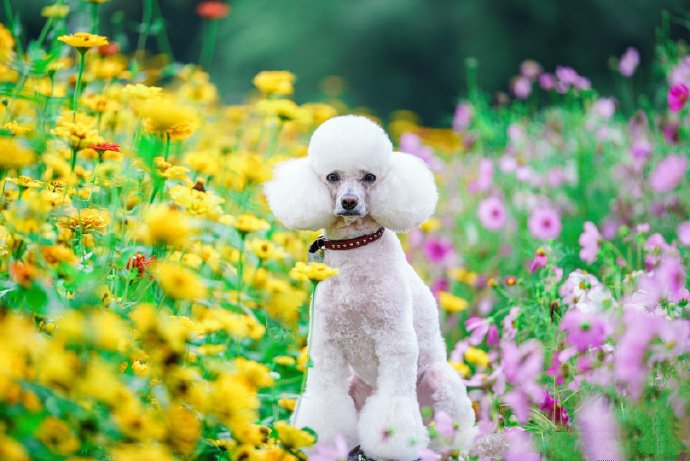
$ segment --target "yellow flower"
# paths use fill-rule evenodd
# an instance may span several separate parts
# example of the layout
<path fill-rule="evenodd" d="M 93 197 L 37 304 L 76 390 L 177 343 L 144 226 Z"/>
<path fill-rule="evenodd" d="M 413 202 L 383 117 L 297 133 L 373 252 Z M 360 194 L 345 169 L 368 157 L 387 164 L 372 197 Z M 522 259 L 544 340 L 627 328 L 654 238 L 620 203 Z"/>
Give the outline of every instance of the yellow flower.
<path fill-rule="evenodd" d="M 186 214 L 176 209 L 163 205 L 158 205 L 149 209 L 144 216 L 144 226 L 140 233 L 140 238 L 146 243 L 152 245 L 171 245 L 175 246 L 186 243 L 192 232 L 192 227 Z"/>
<path fill-rule="evenodd" d="M 129 444 L 125 445 L 120 445 L 112 449 L 111 453 L 113 461 L 173 461 L 174 458 L 166 447 L 161 445 L 147 444 Z"/>
<path fill-rule="evenodd" d="M 78 51 L 83 52 L 91 48 L 103 46 L 109 44 L 107 37 L 84 32 L 78 32 L 73 34 L 59 36 L 58 40 L 77 49 Z"/>
<path fill-rule="evenodd" d="M 89 208 L 79 210 L 73 209 L 69 216 L 60 217 L 57 224 L 61 227 L 66 228 L 74 231 L 80 227 L 82 232 L 104 232 L 110 221 L 110 216 L 108 211 Z"/>
<path fill-rule="evenodd" d="M 20 144 L 16 139 L 3 137 L 0 140 L 0 151 L 3 155 L 0 155 L 0 170 L 4 168 L 13 169 L 20 168 L 34 163 L 36 158 L 35 153 Z"/>
<path fill-rule="evenodd" d="M 227 217 L 225 223 L 234 226 L 240 233 L 250 233 L 269 229 L 269 224 L 264 220 L 250 214 L 243 214 L 234 219 Z"/>
<path fill-rule="evenodd" d="M 173 405 L 168 411 L 167 415 L 168 431 L 168 440 L 176 452 L 183 454 L 191 454 L 195 449 L 201 434 L 201 422 L 194 412 L 180 405 Z"/>
<path fill-rule="evenodd" d="M 464 355 L 465 360 L 471 363 L 481 367 L 487 367 L 489 363 L 489 358 L 488 353 L 483 350 L 473 347 L 468 347 Z"/>
<path fill-rule="evenodd" d="M 454 295 L 450 293 L 445 291 L 440 291 L 438 297 L 439 295 L 439 303 L 442 308 L 450 313 L 454 313 L 459 312 L 465 310 L 468 306 L 468 302 L 463 298 Z"/>
<path fill-rule="evenodd" d="M 247 242 L 247 248 L 258 257 L 263 260 L 268 259 L 278 258 L 282 258 L 285 254 L 276 245 L 271 242 L 267 240 L 259 239 L 252 239 Z"/>
<path fill-rule="evenodd" d="M 307 111 L 311 116 L 314 125 L 319 125 L 338 114 L 337 110 L 332 106 L 328 104 L 320 103 L 310 103 L 302 105 L 302 109 Z"/>
<path fill-rule="evenodd" d="M 69 13 L 70 9 L 69 6 L 60 4 L 53 4 L 44 7 L 41 11 L 41 16 L 48 18 L 55 18 L 57 19 L 66 17 Z"/>
<path fill-rule="evenodd" d="M 221 374 L 213 383 L 211 387 L 210 398 L 210 410 L 234 433 L 239 433 L 249 426 L 257 419 L 260 404 L 255 392 L 249 389 L 241 379 L 235 376 L 225 374 Z"/>
<path fill-rule="evenodd" d="M 178 104 L 172 101 L 165 99 L 148 99 L 141 104 L 141 114 L 144 119 L 144 125 L 146 130 L 151 133 L 168 136 L 173 140 L 180 140 L 185 139 L 191 136 L 198 122 L 197 117 L 193 109 Z"/>
<path fill-rule="evenodd" d="M 285 95 L 289 95 L 293 93 L 294 89 L 293 85 L 295 80 L 295 75 L 288 71 L 262 71 L 254 77 L 253 82 L 256 87 L 262 92 L 268 94 Z"/>
<path fill-rule="evenodd" d="M 306 264 L 302 262 L 297 262 L 290 272 L 290 277 L 296 280 L 304 281 L 308 280 L 320 282 L 338 274 L 338 269 L 332 268 L 323 263 L 314 262 L 310 262 Z"/>
<path fill-rule="evenodd" d="M 273 362 L 280 365 L 289 366 L 294 366 L 296 361 L 294 357 L 284 355 L 281 355 L 273 357 Z"/>
<path fill-rule="evenodd" d="M 470 286 L 475 285 L 477 278 L 477 273 L 469 271 L 465 268 L 453 268 L 449 270 L 449 276 L 453 279 Z"/>
<path fill-rule="evenodd" d="M 38 429 L 36 434 L 37 438 L 53 452 L 63 456 L 69 455 L 79 449 L 80 445 L 79 439 L 74 434 L 66 423 L 56 418 L 50 416 L 45 418 Z"/>
<path fill-rule="evenodd" d="M 0 63 L 6 63 L 12 59 L 13 55 L 13 51 L 15 44 L 15 40 L 10 31 L 2 24 L 0 24 Z"/>
<path fill-rule="evenodd" d="M 278 404 L 280 407 L 292 412 L 293 411 L 295 410 L 296 404 L 296 399 L 286 398 L 282 399 L 279 399 Z"/>
<path fill-rule="evenodd" d="M 90 146 L 103 143 L 103 138 L 100 137 L 98 131 L 92 127 L 90 120 L 77 118 L 76 122 L 69 117 L 61 117 L 56 128 L 51 130 L 51 134 L 64 140 L 72 149 L 77 150 L 83 149 Z"/>
<path fill-rule="evenodd" d="M 33 130 L 33 128 L 29 126 L 23 126 L 15 121 L 10 121 L 1 126 L 0 129 L 8 131 L 12 136 L 21 136 Z"/>
<path fill-rule="evenodd" d="M 421 228 L 423 232 L 428 233 L 432 232 L 440 228 L 441 224 L 439 220 L 435 218 L 431 218 L 420 225 L 420 229 Z"/>
<path fill-rule="evenodd" d="M 201 191 L 195 188 L 184 185 L 177 185 L 170 188 L 169 192 L 172 202 L 181 207 L 191 215 L 202 216 L 214 220 L 220 217 L 222 213 L 221 205 L 225 200 L 214 193 L 215 192 L 205 190 Z M 174 166 L 165 171 L 167 173 L 173 169 L 178 167 Z"/>
<path fill-rule="evenodd" d="M 286 99 L 268 99 L 259 101 L 256 107 L 258 112 L 263 115 L 277 117 L 283 121 L 295 120 L 306 121 L 305 118 L 308 119 L 309 113 L 306 111 L 301 109 L 294 101 Z"/>
<path fill-rule="evenodd" d="M 466 377 L 470 374 L 470 369 L 468 365 L 463 362 L 452 362 L 452 361 L 448 363 L 450 363 L 451 367 L 455 369 L 461 376 Z"/>
<path fill-rule="evenodd" d="M 278 438 L 283 446 L 285 448 L 289 450 L 294 449 L 298 449 L 308 447 L 315 443 L 315 439 L 313 435 L 290 425 L 284 421 L 279 421 L 274 424 L 274 427 L 278 434 Z"/>
<path fill-rule="evenodd" d="M 0 433 L 0 459 L 8 461 L 29 461 L 29 457 L 23 445 L 15 440 Z"/>
<path fill-rule="evenodd" d="M 171 263 L 166 263 L 162 262 L 157 264 L 155 272 L 158 281 L 165 294 L 174 299 L 185 299 L 190 300 L 206 297 L 207 290 L 202 279 L 194 272 L 180 265 Z"/>
<path fill-rule="evenodd" d="M 274 381 L 268 368 L 264 365 L 254 361 L 249 360 L 239 357 L 233 362 L 236 374 L 249 388 L 254 389 L 262 387 L 269 387 L 273 385 Z"/>

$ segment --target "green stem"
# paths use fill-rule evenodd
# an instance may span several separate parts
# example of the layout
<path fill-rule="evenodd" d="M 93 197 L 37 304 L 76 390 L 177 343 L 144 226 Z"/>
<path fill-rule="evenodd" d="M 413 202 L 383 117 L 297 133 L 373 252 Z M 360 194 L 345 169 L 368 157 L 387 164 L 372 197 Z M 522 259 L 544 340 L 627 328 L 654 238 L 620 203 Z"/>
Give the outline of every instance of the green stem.
<path fill-rule="evenodd" d="M 140 25 L 139 34 L 137 43 L 136 54 L 138 54 L 143 51 L 146 44 L 146 41 L 150 32 L 150 27 L 152 16 L 153 8 L 153 4 L 152 0 L 144 0 L 143 5 L 143 13 L 142 22 Z"/>
<path fill-rule="evenodd" d="M 71 151 L 72 151 L 71 160 L 71 171 L 74 172 L 75 170 L 77 153 L 76 148 L 72 148 Z"/>
<path fill-rule="evenodd" d="M 204 28 L 203 39 L 200 62 L 201 67 L 207 71 L 210 71 L 210 67 L 212 62 L 216 40 L 217 40 L 218 30 L 218 20 L 212 19 L 204 22 Z"/>
<path fill-rule="evenodd" d="M 37 40 L 37 47 L 41 47 L 52 25 L 54 18 L 50 17 L 51 18 L 48 18 Z"/>
<path fill-rule="evenodd" d="M 167 163 L 169 156 L 171 142 L 171 139 L 170 134 L 166 132 L 165 137 L 165 142 L 164 159 Z"/>
<path fill-rule="evenodd" d="M 80 94 L 83 74 L 85 66 L 85 58 L 86 50 L 83 51 L 78 49 L 78 51 L 80 58 L 79 71 L 73 97 L 72 105 L 73 115 L 73 121 L 75 121 L 77 113 L 78 99 Z"/>

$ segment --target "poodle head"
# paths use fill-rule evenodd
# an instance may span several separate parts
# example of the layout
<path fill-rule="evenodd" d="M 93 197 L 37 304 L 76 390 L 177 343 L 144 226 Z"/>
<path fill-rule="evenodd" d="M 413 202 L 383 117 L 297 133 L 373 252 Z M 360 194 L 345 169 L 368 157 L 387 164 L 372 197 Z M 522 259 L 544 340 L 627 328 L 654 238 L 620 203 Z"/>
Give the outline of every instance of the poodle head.
<path fill-rule="evenodd" d="M 265 192 L 270 206 L 277 217 L 288 227 L 300 229 L 317 229 L 331 226 L 339 217 L 360 218 L 369 216 L 381 225 L 395 231 L 404 231 L 417 226 L 433 213 L 438 198 L 433 176 L 421 160 L 408 154 L 392 152 L 392 143 L 382 128 L 365 117 L 348 115 L 333 118 L 325 122 L 314 132 L 309 145 L 307 158 L 290 160 L 279 165 L 275 170 L 273 179 L 266 184 Z"/>

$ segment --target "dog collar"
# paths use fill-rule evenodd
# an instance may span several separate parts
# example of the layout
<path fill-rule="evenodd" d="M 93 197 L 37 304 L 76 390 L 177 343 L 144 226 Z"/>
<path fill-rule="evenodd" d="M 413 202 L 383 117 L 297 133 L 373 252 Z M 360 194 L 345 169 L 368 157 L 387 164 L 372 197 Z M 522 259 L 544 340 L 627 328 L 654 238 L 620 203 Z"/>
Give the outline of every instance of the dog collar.
<path fill-rule="evenodd" d="M 317 238 L 309 247 L 309 253 L 315 253 L 320 250 L 324 249 L 335 250 L 346 250 L 353 249 L 365 246 L 381 238 L 385 230 L 382 226 L 374 233 L 361 236 L 352 239 L 338 240 L 331 240 L 327 239 L 322 235 Z"/>

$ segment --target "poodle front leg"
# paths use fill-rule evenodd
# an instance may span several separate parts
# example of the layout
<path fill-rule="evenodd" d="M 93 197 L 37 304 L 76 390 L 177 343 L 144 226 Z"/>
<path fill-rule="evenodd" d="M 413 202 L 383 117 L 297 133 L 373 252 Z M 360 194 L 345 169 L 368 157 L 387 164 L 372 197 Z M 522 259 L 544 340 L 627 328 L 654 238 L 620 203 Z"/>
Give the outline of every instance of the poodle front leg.
<path fill-rule="evenodd" d="M 418 387 L 419 399 L 424 404 L 430 403 L 435 413 L 442 411 L 448 415 L 455 425 L 456 429 L 451 442 L 453 448 L 457 449 L 466 455 L 470 452 L 474 439 L 478 432 L 475 422 L 475 414 L 465 387 L 457 372 L 446 362 L 437 362 L 429 365 L 424 371 L 420 378 Z"/>
<path fill-rule="evenodd" d="M 348 394 L 350 372 L 344 357 L 338 345 L 331 341 L 326 340 L 314 344 L 312 348 L 312 357 L 313 367 L 309 369 L 305 392 L 299 399 L 291 421 L 293 425 L 300 428 L 309 427 L 317 433 L 319 442 L 331 443 L 338 434 L 345 437 L 350 447 L 354 447 L 357 443 L 357 414 L 353 401 Z"/>
<path fill-rule="evenodd" d="M 362 448 L 368 457 L 380 459 L 410 461 L 418 458 L 419 450 L 428 445 L 428 435 L 423 423 L 416 395 L 416 380 L 418 349 L 414 332 L 411 327 L 409 330 L 387 332 L 381 337 L 377 339 L 376 350 L 378 361 L 378 376 L 375 393 L 367 399 L 360 413 L 359 434 Z"/>

